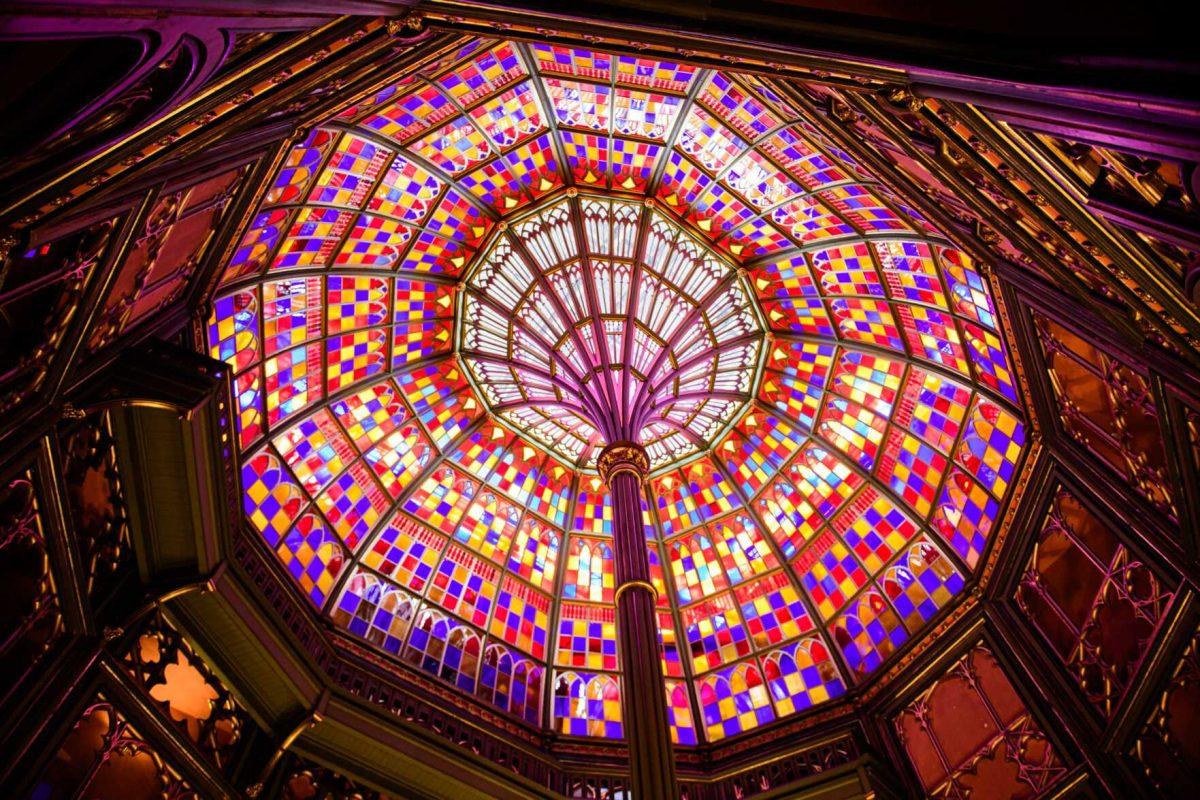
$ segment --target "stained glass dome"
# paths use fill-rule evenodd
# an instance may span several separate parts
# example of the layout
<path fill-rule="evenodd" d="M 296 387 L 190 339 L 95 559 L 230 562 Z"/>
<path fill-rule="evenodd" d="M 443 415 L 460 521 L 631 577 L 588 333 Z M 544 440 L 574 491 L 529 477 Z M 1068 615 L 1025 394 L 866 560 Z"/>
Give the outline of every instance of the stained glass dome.
<path fill-rule="evenodd" d="M 593 461 L 606 442 L 636 437 L 653 461 L 644 501 L 646 541 L 656 585 L 666 693 L 675 742 L 684 746 L 719 741 L 837 699 L 922 635 L 980 568 L 1027 449 L 1023 418 L 995 299 L 977 264 L 806 119 L 786 88 L 752 75 L 541 44 L 476 40 L 343 111 L 305 136 L 282 159 L 224 272 L 207 329 L 210 352 L 233 367 L 245 516 L 317 610 L 385 657 L 434 676 L 521 720 L 573 737 L 622 737 L 615 619 L 611 506 Z"/>

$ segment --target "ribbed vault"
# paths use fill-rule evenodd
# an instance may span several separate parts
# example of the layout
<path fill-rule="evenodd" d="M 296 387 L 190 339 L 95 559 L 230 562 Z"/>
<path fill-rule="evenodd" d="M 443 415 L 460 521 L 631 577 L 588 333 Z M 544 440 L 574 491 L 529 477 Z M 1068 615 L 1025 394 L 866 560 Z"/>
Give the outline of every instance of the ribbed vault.
<path fill-rule="evenodd" d="M 648 448 L 653 468 L 706 450 L 752 398 L 765 335 L 751 291 L 737 269 L 659 211 L 631 201 L 576 196 L 555 202 L 503 230 L 467 278 L 461 314 L 460 351 L 481 395 L 495 414 L 572 464 L 591 465 L 606 442 L 635 441 Z"/>

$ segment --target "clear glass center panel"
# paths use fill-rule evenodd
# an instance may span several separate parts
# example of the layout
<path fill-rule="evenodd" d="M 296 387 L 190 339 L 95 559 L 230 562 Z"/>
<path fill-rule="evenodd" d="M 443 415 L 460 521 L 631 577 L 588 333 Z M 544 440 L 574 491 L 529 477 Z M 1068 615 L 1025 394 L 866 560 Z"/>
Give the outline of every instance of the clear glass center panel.
<path fill-rule="evenodd" d="M 633 439 L 646 447 L 655 468 L 706 450 L 751 399 L 764 350 L 765 328 L 741 272 L 649 204 L 576 195 L 554 201 L 500 230 L 468 277 L 460 311 L 460 353 L 472 379 L 491 411 L 572 463 L 587 467 L 607 442 Z"/>

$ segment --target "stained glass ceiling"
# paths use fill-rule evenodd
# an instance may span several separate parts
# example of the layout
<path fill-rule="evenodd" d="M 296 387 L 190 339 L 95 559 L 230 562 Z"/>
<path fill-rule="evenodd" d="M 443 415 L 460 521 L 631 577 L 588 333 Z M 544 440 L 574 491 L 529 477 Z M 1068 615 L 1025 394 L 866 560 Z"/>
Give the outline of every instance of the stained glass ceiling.
<path fill-rule="evenodd" d="M 576 737 L 622 737 L 609 500 L 591 462 L 598 446 L 632 432 L 647 444 L 655 465 L 645 500 L 646 542 L 659 591 L 662 656 L 673 735 L 682 746 L 723 740 L 831 701 L 866 679 L 922 632 L 979 568 L 1026 451 L 1025 427 L 994 297 L 973 261 L 807 121 L 781 88 L 761 77 L 548 45 L 476 40 L 320 125 L 287 153 L 227 264 L 206 330 L 212 355 L 232 365 L 245 516 L 312 604 L 352 637 L 527 722 Z"/>

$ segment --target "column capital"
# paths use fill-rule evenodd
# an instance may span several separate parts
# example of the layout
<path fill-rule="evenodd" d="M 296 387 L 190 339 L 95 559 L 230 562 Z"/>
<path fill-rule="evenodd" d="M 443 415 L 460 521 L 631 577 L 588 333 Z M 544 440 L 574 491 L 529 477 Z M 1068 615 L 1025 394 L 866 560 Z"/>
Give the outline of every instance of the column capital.
<path fill-rule="evenodd" d="M 641 445 L 634 442 L 622 441 L 610 444 L 604 448 L 597 458 L 597 468 L 606 484 L 610 484 L 612 479 L 616 474 L 626 471 L 633 473 L 639 481 L 643 481 L 649 473 L 649 460 L 645 450 Z"/>

